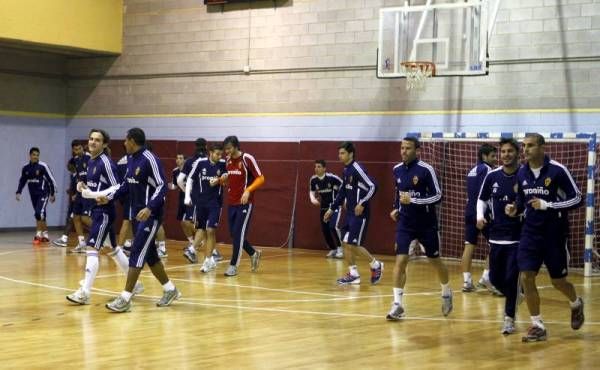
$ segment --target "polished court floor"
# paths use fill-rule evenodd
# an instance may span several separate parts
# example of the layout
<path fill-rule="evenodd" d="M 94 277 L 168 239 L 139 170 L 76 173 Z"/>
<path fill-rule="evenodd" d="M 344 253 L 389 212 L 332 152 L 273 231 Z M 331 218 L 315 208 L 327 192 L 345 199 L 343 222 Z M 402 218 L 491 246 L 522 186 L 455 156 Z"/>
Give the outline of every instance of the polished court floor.
<path fill-rule="evenodd" d="M 577 332 L 570 330 L 568 304 L 551 286 L 544 272 L 540 278 L 543 314 L 549 334 L 548 342 L 524 344 L 520 339 L 529 324 L 524 304 L 518 314 L 518 333 L 505 337 L 501 335 L 503 300 L 483 291 L 467 294 L 460 292 L 461 276 L 457 263 L 449 262 L 454 293 L 454 312 L 446 319 L 440 311 L 439 285 L 426 261 L 418 259 L 410 263 L 405 299 L 407 318 L 400 322 L 386 322 L 385 317 L 391 302 L 391 284 L 392 256 L 382 256 L 386 268 L 382 282 L 374 287 L 368 283 L 368 266 L 366 262 L 358 264 L 364 280 L 360 286 L 338 287 L 334 281 L 346 271 L 343 261 L 325 259 L 325 251 L 264 248 L 260 271 L 251 274 L 247 256 L 243 257 L 239 276 L 231 278 L 222 276 L 228 262 L 222 262 L 215 273 L 201 274 L 198 265 L 189 264 L 181 255 L 183 243 L 171 242 L 165 263 L 170 277 L 184 295 L 169 308 L 155 307 L 162 289 L 146 268 L 141 278 L 147 290 L 135 298 L 131 313 L 117 314 L 108 312 L 103 305 L 123 289 L 125 279 L 111 259 L 103 253 L 91 305 L 77 306 L 69 303 L 64 296 L 77 288 L 85 267 L 85 255 L 67 253 L 67 249 L 32 245 L 29 233 L 1 233 L 0 238 L 0 368 L 61 368 L 264 369 L 325 369 L 460 368 L 497 369 L 522 368 L 591 369 L 600 367 L 600 278 L 586 279 L 575 273 L 570 276 L 585 301 L 586 324 Z M 230 247 L 221 246 L 224 256 L 230 255 Z"/>

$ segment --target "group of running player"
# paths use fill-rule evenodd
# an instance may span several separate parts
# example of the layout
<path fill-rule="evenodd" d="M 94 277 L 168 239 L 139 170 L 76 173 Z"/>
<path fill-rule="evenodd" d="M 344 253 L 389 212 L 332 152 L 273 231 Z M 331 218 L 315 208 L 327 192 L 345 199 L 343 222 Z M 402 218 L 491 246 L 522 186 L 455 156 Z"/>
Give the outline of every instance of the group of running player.
<path fill-rule="evenodd" d="M 489 244 L 489 275 L 485 272 L 479 283 L 505 296 L 504 322 L 501 333 L 505 335 L 513 334 L 518 296 L 523 292 L 533 322 L 522 341 L 542 341 L 546 339 L 546 330 L 540 314 L 540 302 L 535 279 L 544 263 L 554 286 L 570 301 L 572 329 L 578 330 L 584 322 L 583 302 L 567 279 L 569 254 L 567 242 L 569 233 L 567 211 L 581 205 L 581 193 L 567 168 L 546 156 L 544 136 L 529 133 L 523 140 L 524 165 L 519 162 L 520 144 L 512 138 L 501 138 L 498 149 L 486 143 L 479 149 L 479 162 L 467 175 L 468 200 L 465 215 L 465 249 L 463 257 L 463 292 L 475 291 L 470 272 L 472 252 L 481 231 Z M 73 223 L 79 238 L 76 250 L 86 250 L 85 277 L 79 289 L 66 297 L 69 301 L 79 304 L 89 304 L 92 285 L 98 270 L 98 254 L 108 236 L 112 250 L 109 254 L 128 278 L 123 292 L 105 306 L 112 311 L 123 312 L 130 309 L 132 297 L 145 289 L 137 279 L 145 262 L 163 287 L 164 293 L 157 306 L 167 306 L 182 295 L 168 278 L 160 259 L 160 248 L 154 248 L 155 239 L 162 225 L 167 184 L 160 161 L 149 149 L 143 129 L 129 129 L 124 143 L 127 154 L 116 164 L 110 159 L 108 146 L 111 138 L 105 130 L 91 129 L 88 140 L 88 153 L 76 142 L 72 144 L 73 156 L 68 166 L 72 174 L 71 209 Z M 254 156 L 241 151 L 237 137 L 229 136 L 221 143 L 208 145 L 202 137 L 196 140 L 196 154 L 188 160 L 179 155 L 170 188 L 180 190 L 179 219 L 190 244 L 184 251 L 185 257 L 193 263 L 198 262 L 196 249 L 202 245 L 202 272 L 214 271 L 219 255 L 216 246 L 215 231 L 220 221 L 223 187 L 227 187 L 229 228 L 233 243 L 233 252 L 225 276 L 237 276 L 242 249 L 249 253 L 252 271 L 258 270 L 261 254 L 246 239 L 253 206 L 253 192 L 265 182 Z M 453 310 L 453 294 L 449 284 L 448 268 L 440 258 L 438 225 L 436 205 L 442 200 L 442 192 L 433 167 L 420 159 L 420 141 L 414 137 L 405 137 L 401 144 L 401 161 L 392 171 L 395 187 L 395 199 L 390 217 L 396 224 L 396 256 L 392 278 L 394 299 L 386 320 L 397 321 L 406 315 L 403 297 L 410 251 L 418 245 L 436 270 L 441 286 L 441 310 L 445 317 Z M 370 214 L 370 202 L 376 191 L 376 185 L 363 166 L 355 160 L 356 150 L 352 142 L 342 142 L 338 148 L 338 158 L 344 165 L 342 178 L 326 171 L 326 161 L 315 160 L 315 174 L 310 181 L 310 201 L 321 209 L 319 215 L 324 236 L 330 249 L 327 257 L 347 259 L 349 272 L 336 281 L 341 285 L 361 284 L 356 259 L 361 256 L 370 261 L 370 282 L 375 285 L 382 279 L 384 264 L 372 256 L 364 245 Z M 36 243 L 49 241 L 44 212 L 48 200 L 54 201 L 56 183 L 47 165 L 39 160 L 39 149 L 31 148 L 29 163 L 23 167 L 17 194 L 17 201 L 24 186 L 28 184 L 37 222 Z M 122 247 L 125 233 L 121 233 L 118 244 L 112 226 L 116 216 L 114 202 L 117 198 L 123 201 L 124 218 L 133 225 L 134 235 L 128 258 Z M 347 209 L 344 226 L 339 226 L 343 206 Z M 83 223 L 89 224 L 89 237 L 83 238 Z M 54 243 L 66 246 L 66 235 Z M 501 166 L 494 169 L 499 151 Z"/>
<path fill-rule="evenodd" d="M 161 246 L 155 247 L 155 240 L 162 225 L 167 184 L 160 161 L 150 150 L 143 129 L 133 128 L 128 130 L 124 144 L 127 153 L 116 165 L 109 156 L 110 135 L 104 130 L 91 129 L 88 139 L 88 153 L 84 153 L 80 143 L 73 142 L 73 157 L 69 162 L 68 168 L 72 174 L 71 205 L 69 213 L 81 217 L 79 221 L 89 226 L 88 238 L 82 238 L 84 228 L 73 219 L 79 238 L 75 251 L 85 250 L 86 256 L 85 276 L 77 290 L 66 299 L 77 304 L 89 304 L 91 289 L 99 267 L 98 253 L 108 239 L 112 249 L 109 254 L 127 277 L 125 288 L 121 294 L 105 306 L 111 311 L 124 312 L 130 310 L 132 297 L 145 289 L 137 279 L 145 262 L 163 287 L 164 293 L 157 306 L 167 306 L 182 295 L 168 278 L 160 259 Z M 228 187 L 228 221 L 234 245 L 231 261 L 224 276 L 237 276 L 242 248 L 250 255 L 251 271 L 257 271 L 262 251 L 253 248 L 246 240 L 252 209 L 253 192 L 265 182 L 254 156 L 241 152 L 238 138 L 230 135 L 220 144 L 212 144 L 208 149 L 208 155 L 199 155 L 190 162 L 189 171 L 172 182 L 172 189 L 176 181 L 185 189 L 184 202 L 193 213 L 196 242 L 186 249 L 186 256 L 194 261 L 195 250 L 189 249 L 205 243 L 205 257 L 201 272 L 207 272 L 215 268 L 214 256 L 210 252 L 215 249 L 215 230 L 219 223 L 222 204 L 222 187 Z M 49 198 L 53 201 L 56 184 L 47 165 L 39 162 L 39 149 L 33 148 L 30 152 L 30 161 L 23 169 L 17 192 L 17 201 L 25 183 L 28 183 L 38 225 L 34 243 L 48 242 L 48 235 L 45 226 L 45 207 Z M 124 217 L 133 227 L 133 240 L 127 257 L 121 243 L 117 243 L 113 228 L 115 217 L 115 203 L 117 199 L 122 200 Z M 68 239 L 65 235 L 54 242 L 58 246 L 66 246 Z M 206 149 L 206 141 L 199 139 L 195 143 L 203 143 Z M 227 155 L 227 160 L 220 159 L 224 151 Z M 197 154 L 207 154 L 199 150 Z"/>
<path fill-rule="evenodd" d="M 547 334 L 540 312 L 540 300 L 536 285 L 536 277 L 542 265 L 546 266 L 553 285 L 569 300 L 571 311 L 571 327 L 577 331 L 584 323 L 583 299 L 577 296 L 574 286 L 567 280 L 569 255 L 568 242 L 569 231 L 567 211 L 581 205 L 581 193 L 567 168 L 545 154 L 545 138 L 538 134 L 527 134 L 523 141 L 524 164 L 519 164 L 520 145 L 514 138 L 501 138 L 498 148 L 485 143 L 480 147 L 478 164 L 467 174 L 467 205 L 465 211 L 465 248 L 462 261 L 464 282 L 462 290 L 466 293 L 476 291 L 471 276 L 471 260 L 479 232 L 483 234 L 490 247 L 489 264 L 478 284 L 505 298 L 504 320 L 501 333 L 507 335 L 515 333 L 515 316 L 520 293 L 525 296 L 532 323 L 522 341 L 529 342 L 546 340 Z M 433 167 L 419 159 L 420 143 L 416 137 L 405 137 L 401 144 L 401 162 L 394 167 L 392 173 L 395 184 L 395 201 L 390 216 L 396 223 L 396 257 L 393 273 L 393 304 L 385 319 L 392 321 L 400 320 L 405 314 L 405 307 L 402 300 L 407 277 L 406 270 L 411 250 L 421 247 L 435 269 L 441 284 L 442 313 L 445 317 L 453 310 L 452 291 L 449 286 L 448 270 L 440 257 L 437 213 L 435 205 L 441 201 L 442 193 Z M 338 147 L 338 157 L 344 165 L 342 178 L 326 171 L 326 163 L 322 160 L 315 161 L 315 175 L 310 178 L 309 195 L 311 203 L 321 208 L 320 215 L 323 234 L 330 249 L 327 257 L 340 258 L 346 255 L 350 271 L 338 280 L 338 284 L 360 284 L 360 276 L 354 258 L 360 254 L 370 261 L 372 285 L 379 282 L 383 272 L 383 263 L 373 258 L 363 245 L 370 214 L 369 203 L 377 187 L 363 167 L 355 161 L 355 149 L 353 143 L 345 142 Z M 347 210 L 345 226 L 340 226 L 340 216 L 344 202 Z M 499 151 L 501 166 L 495 168 Z"/>

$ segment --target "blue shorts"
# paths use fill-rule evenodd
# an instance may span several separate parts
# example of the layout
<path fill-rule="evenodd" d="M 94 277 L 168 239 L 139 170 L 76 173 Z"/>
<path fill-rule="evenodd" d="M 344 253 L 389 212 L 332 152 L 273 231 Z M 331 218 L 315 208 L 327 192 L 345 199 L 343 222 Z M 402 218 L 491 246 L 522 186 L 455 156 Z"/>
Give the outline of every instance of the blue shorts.
<path fill-rule="evenodd" d="M 359 246 L 363 246 L 364 241 L 366 236 L 369 222 L 369 218 L 368 213 L 358 216 L 355 215 L 350 211 L 346 213 L 347 230 L 342 241 L 347 244 Z"/>
<path fill-rule="evenodd" d="M 90 199 L 86 199 L 81 196 L 81 194 L 78 194 L 73 202 L 73 206 L 72 211 L 75 216 L 90 216 L 92 208 L 95 202 L 94 200 Z"/>
<path fill-rule="evenodd" d="M 222 208 L 218 206 L 197 206 L 196 209 L 196 229 L 200 229 L 204 230 L 208 228 L 216 229 L 218 227 L 220 220 Z"/>
<path fill-rule="evenodd" d="M 161 223 L 157 218 L 151 216 L 146 221 L 140 222 L 133 219 L 132 222 L 134 233 L 134 238 L 129 259 L 129 266 L 135 268 L 142 268 L 146 262 L 150 267 L 160 261 L 155 244 L 155 237 Z"/>
<path fill-rule="evenodd" d="M 567 232 L 551 232 L 541 232 L 534 234 L 523 232 L 519 244 L 517 258 L 520 271 L 531 271 L 538 272 L 542 264 L 545 264 L 551 278 L 554 279 L 562 278 L 568 275 L 569 254 L 567 240 Z"/>
<path fill-rule="evenodd" d="M 425 248 L 426 256 L 429 258 L 436 258 L 440 257 L 439 250 L 439 234 L 437 229 L 431 228 L 432 229 L 418 231 L 414 231 L 402 229 L 396 229 L 396 255 L 408 255 L 410 245 L 414 240 L 418 240 L 421 245 Z"/>
<path fill-rule="evenodd" d="M 465 216 L 464 227 L 464 236 L 465 244 L 477 245 L 479 232 L 481 233 L 487 241 L 489 238 L 489 229 L 487 225 L 485 226 L 483 230 L 479 230 L 476 226 L 477 221 L 475 216 Z"/>
<path fill-rule="evenodd" d="M 114 208 L 109 208 L 100 207 L 92 209 L 91 218 L 92 221 L 87 242 L 87 246 L 100 250 L 103 246 L 105 239 L 112 231 L 115 218 L 115 212 Z"/>
<path fill-rule="evenodd" d="M 325 223 L 330 231 L 335 233 L 340 240 L 343 234 L 344 236 L 347 230 L 346 222 L 342 220 L 342 213 L 341 207 L 334 210 L 332 215 L 328 222 Z M 320 210 L 319 219 L 322 224 L 323 222 L 323 215 L 327 212 L 329 208 L 325 208 Z"/>
<path fill-rule="evenodd" d="M 34 211 L 34 216 L 36 220 L 41 221 L 46 220 L 46 209 L 49 197 L 47 194 L 34 195 L 30 193 L 30 197 L 31 201 Z"/>

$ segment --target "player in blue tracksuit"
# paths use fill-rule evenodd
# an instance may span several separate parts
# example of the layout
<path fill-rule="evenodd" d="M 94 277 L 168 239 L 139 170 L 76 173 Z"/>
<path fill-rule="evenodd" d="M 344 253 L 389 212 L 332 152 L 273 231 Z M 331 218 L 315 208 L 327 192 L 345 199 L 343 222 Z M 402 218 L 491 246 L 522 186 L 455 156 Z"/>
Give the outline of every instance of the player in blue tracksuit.
<path fill-rule="evenodd" d="M 113 247 L 115 237 L 113 227 L 115 216 L 115 209 L 113 200 L 103 204 L 97 204 L 93 201 L 91 211 L 91 223 L 89 235 L 86 244 L 86 256 L 85 275 L 83 283 L 79 289 L 65 298 L 71 302 L 82 305 L 89 304 L 91 289 L 99 268 L 99 262 L 98 253 L 103 246 L 106 238 L 110 237 Z M 88 138 L 88 146 L 90 155 L 85 176 L 86 182 L 78 182 L 77 190 L 81 192 L 82 198 L 93 200 L 102 194 L 118 187 L 120 183 L 115 163 L 111 160 L 107 152 L 110 138 L 106 131 L 98 129 L 91 129 Z M 126 275 L 128 272 L 128 260 L 121 248 L 116 247 L 109 254 Z M 138 284 L 138 292 L 144 289 Z"/>
<path fill-rule="evenodd" d="M 449 278 L 447 268 L 440 258 L 439 247 L 438 224 L 435 205 L 441 201 L 442 193 L 433 167 L 418 158 L 420 144 L 417 138 L 411 137 L 405 137 L 401 144 L 401 154 L 402 162 L 394 167 L 393 172 L 395 187 L 395 198 L 394 207 L 390 214 L 391 219 L 397 222 L 396 231 L 396 258 L 393 275 L 393 289 L 394 301 L 386 319 L 392 321 L 400 320 L 404 315 L 404 307 L 402 301 L 406 279 L 406 269 L 409 259 L 409 246 L 416 239 L 425 249 L 426 256 L 436 271 L 441 284 L 442 312 L 446 317 L 453 309 L 452 292 L 449 286 Z"/>
<path fill-rule="evenodd" d="M 337 283 L 341 285 L 352 284 L 360 284 L 360 276 L 356 264 L 356 255 L 361 255 L 370 261 L 371 275 L 371 283 L 376 284 L 380 281 L 383 271 L 383 263 L 375 259 L 364 246 L 364 241 L 367 231 L 370 213 L 370 202 L 376 191 L 376 185 L 367 174 L 365 170 L 355 159 L 355 148 L 352 142 L 342 142 L 338 148 L 338 157 L 344 165 L 343 176 L 343 181 L 338 194 L 325 213 L 323 219 L 327 223 L 334 213 L 345 201 L 347 209 L 346 217 L 347 229 L 342 241 L 345 257 L 349 264 L 349 272 L 344 276 L 338 279 Z"/>
<path fill-rule="evenodd" d="M 511 138 L 502 138 L 499 147 L 502 166 L 489 172 L 486 176 L 481 187 L 477 202 L 477 212 L 476 217 L 478 229 L 484 230 L 487 226 L 490 246 L 489 263 L 490 270 L 489 277 L 491 282 L 505 297 L 504 322 L 501 333 L 505 335 L 512 334 L 516 330 L 514 326 L 519 286 L 519 271 L 517 261 L 517 254 L 521 228 L 521 217 L 511 217 L 505 214 L 506 205 L 511 204 L 516 201 L 517 179 L 516 173 L 519 167 L 519 146 L 516 140 Z"/>
<path fill-rule="evenodd" d="M 91 209 L 94 203 L 92 200 L 83 198 L 80 193 L 76 191 L 73 203 L 73 222 L 78 239 L 78 243 L 72 252 L 85 253 L 86 249 L 86 241 L 84 233 L 84 225 L 89 228 L 91 225 L 91 218 L 90 220 Z M 84 151 L 84 147 L 81 142 L 77 140 L 71 141 L 72 157 L 67 164 L 74 166 L 76 170 L 77 182 L 86 182 L 87 170 L 88 163 L 90 159 L 90 154 Z"/>
<path fill-rule="evenodd" d="M 185 221 L 187 230 L 192 230 L 192 236 L 185 235 L 190 243 L 184 250 L 183 256 L 191 263 L 197 263 L 196 247 L 200 246 L 204 241 L 200 232 L 195 232 L 195 226 L 196 206 L 193 202 L 193 200 L 198 198 L 199 188 L 199 184 L 196 183 L 192 189 L 192 205 L 185 205 L 185 211 L 183 217 L 183 223 Z M 207 149 L 206 151 L 207 141 L 203 138 L 197 138 L 195 142 L 195 153 L 185 161 L 183 167 L 179 173 L 176 182 L 183 193 L 185 193 L 186 187 L 186 180 L 196 160 L 207 157 Z"/>
<path fill-rule="evenodd" d="M 220 220 L 223 202 L 223 191 L 220 182 L 220 177 L 227 172 L 226 167 L 226 162 L 222 159 L 223 147 L 221 144 L 211 144 L 208 157 L 197 159 L 194 163 L 191 170 L 187 176 L 185 198 L 185 204 L 196 204 L 196 230 L 201 234 L 200 238 L 205 240 L 204 247 L 204 257 L 203 264 L 200 271 L 205 273 L 216 269 L 216 262 L 211 252 L 216 248 L 216 230 L 219 224 Z M 192 199 L 192 190 L 195 185 L 199 186 L 199 191 L 196 195 L 196 199 Z"/>
<path fill-rule="evenodd" d="M 483 143 L 478 150 L 478 163 L 468 173 L 466 178 L 467 198 L 467 203 L 465 208 L 464 225 L 465 234 L 464 249 L 461 262 L 463 274 L 463 292 L 472 292 L 476 290 L 472 280 L 471 269 L 473 251 L 477 245 L 478 236 L 480 232 L 476 226 L 476 207 L 477 199 L 483 180 L 489 171 L 493 169 L 497 163 L 497 148 L 487 143 Z M 485 287 L 493 291 L 493 287 L 489 282 L 489 271 L 487 265 L 477 286 Z M 487 242 L 487 227 L 481 230 L 481 232 Z"/>
<path fill-rule="evenodd" d="M 36 221 L 36 234 L 32 241 L 36 244 L 49 241 L 47 224 L 46 223 L 46 207 L 49 200 L 52 204 L 55 200 L 56 182 L 48 165 L 44 162 L 39 161 L 40 151 L 38 147 L 32 147 L 29 151 L 30 161 L 22 169 L 16 193 L 16 200 L 20 201 L 22 191 L 26 183 L 30 194 L 31 203 L 34 209 L 34 214 Z"/>
<path fill-rule="evenodd" d="M 107 203 L 113 199 L 117 199 L 125 195 L 129 196 L 132 212 L 135 216 L 133 222 L 134 238 L 130 256 L 127 280 L 124 291 L 112 301 L 106 304 L 107 309 L 116 312 L 124 312 L 129 310 L 131 305 L 131 298 L 140 273 L 146 262 L 153 274 L 161 284 L 164 292 L 162 298 L 157 302 L 157 306 L 168 306 L 181 295 L 168 277 L 154 244 L 156 233 L 163 219 L 164 204 L 167 185 L 160 161 L 154 154 L 145 148 L 146 139 L 144 131 L 139 128 L 133 128 L 128 130 L 125 142 L 126 151 L 129 155 L 126 176 L 116 191 L 104 197 L 97 198 L 99 203 Z"/>
<path fill-rule="evenodd" d="M 545 153 L 545 140 L 541 134 L 527 134 L 523 142 L 523 150 L 527 163 L 521 167 L 517 173 L 517 182 L 518 190 L 516 204 L 507 206 L 505 212 L 510 215 L 524 213 L 524 221 L 517 255 L 521 281 L 532 320 L 532 324 L 523 340 L 527 342 L 546 340 L 546 330 L 540 314 L 540 300 L 536 285 L 536 277 L 542 264 L 545 264 L 554 287 L 562 293 L 569 300 L 571 308 L 571 327 L 577 331 L 584 323 L 583 300 L 577 296 L 575 288 L 567 279 L 569 254 L 568 247 L 568 210 L 579 206 L 582 200 L 581 193 L 567 168 L 558 162 L 550 159 Z"/>
<path fill-rule="evenodd" d="M 320 208 L 319 221 L 321 225 L 321 231 L 330 250 L 326 258 L 343 258 L 343 249 L 341 245 L 341 236 L 342 228 L 340 224 L 341 214 L 341 207 L 335 209 L 333 215 L 328 222 L 323 222 L 323 216 L 335 198 L 342 184 L 342 180 L 336 175 L 326 171 L 326 162 L 323 160 L 315 160 L 315 174 L 310 178 L 309 187 L 309 197 L 312 204 Z"/>
<path fill-rule="evenodd" d="M 194 263 L 198 262 L 194 259 L 196 258 L 194 245 L 195 226 L 193 221 L 193 217 L 186 219 L 186 212 L 188 212 L 188 206 L 186 206 L 184 201 L 185 195 L 185 191 L 180 188 L 177 181 L 178 181 L 179 176 L 182 172 L 186 162 L 186 157 L 182 154 L 177 154 L 176 161 L 176 166 L 172 171 L 172 183 L 168 184 L 171 190 L 177 191 L 178 195 L 178 205 L 176 218 L 180 223 L 183 232 L 189 243 L 187 248 L 184 251 L 184 255 L 190 262 Z"/>

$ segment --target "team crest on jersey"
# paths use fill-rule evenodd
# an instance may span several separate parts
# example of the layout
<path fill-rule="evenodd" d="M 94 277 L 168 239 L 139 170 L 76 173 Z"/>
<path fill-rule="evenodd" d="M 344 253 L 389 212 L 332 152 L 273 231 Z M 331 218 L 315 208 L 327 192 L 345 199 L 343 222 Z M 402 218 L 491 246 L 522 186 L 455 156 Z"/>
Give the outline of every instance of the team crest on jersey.
<path fill-rule="evenodd" d="M 349 176 L 348 181 L 350 183 L 352 183 L 353 179 L 353 176 Z"/>
<path fill-rule="evenodd" d="M 327 183 L 327 187 L 330 188 L 333 186 L 329 183 L 328 185 Z"/>
<path fill-rule="evenodd" d="M 86 169 L 87 168 L 87 164 L 85 163 L 83 163 L 83 168 Z"/>
<path fill-rule="evenodd" d="M 36 170 L 35 174 L 37 175 L 35 176 L 39 176 L 40 173 L 39 170 Z"/>
<path fill-rule="evenodd" d="M 242 163 L 240 161 L 238 164 L 238 167 L 241 171 L 242 167 Z"/>
<path fill-rule="evenodd" d="M 137 167 L 135 171 L 135 174 L 136 176 L 139 175 L 140 171 L 141 171 L 140 167 Z"/>
<path fill-rule="evenodd" d="M 217 176 L 220 177 L 221 173 L 220 169 L 218 170 L 217 171 Z"/>
<path fill-rule="evenodd" d="M 202 175 L 204 175 L 205 177 L 207 170 L 206 172 L 206 168 L 203 168 L 202 171 Z"/>
<path fill-rule="evenodd" d="M 95 176 L 97 168 L 95 166 L 93 169 L 93 173 Z"/>
<path fill-rule="evenodd" d="M 316 190 L 318 191 L 319 189 L 319 185 L 315 185 Z"/>
<path fill-rule="evenodd" d="M 419 180 L 417 176 L 414 176 L 412 180 L 413 184 L 416 186 L 418 184 Z"/>
<path fill-rule="evenodd" d="M 552 178 L 548 177 L 544 180 L 544 184 L 546 188 L 547 187 L 551 184 L 551 179 Z"/>
<path fill-rule="evenodd" d="M 513 189 L 514 193 L 518 193 L 518 184 L 515 183 L 513 187 Z"/>

